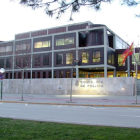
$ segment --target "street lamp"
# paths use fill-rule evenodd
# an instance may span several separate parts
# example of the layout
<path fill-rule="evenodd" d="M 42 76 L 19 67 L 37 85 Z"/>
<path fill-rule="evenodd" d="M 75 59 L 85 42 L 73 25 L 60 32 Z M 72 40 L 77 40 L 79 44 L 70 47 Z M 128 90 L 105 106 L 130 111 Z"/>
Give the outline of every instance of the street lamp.
<path fill-rule="evenodd" d="M 3 75 L 5 71 L 5 69 L 3 68 L 0 69 L 0 73 L 1 85 L 1 101 L 2 99 L 2 81 L 4 77 L 4 75 Z"/>

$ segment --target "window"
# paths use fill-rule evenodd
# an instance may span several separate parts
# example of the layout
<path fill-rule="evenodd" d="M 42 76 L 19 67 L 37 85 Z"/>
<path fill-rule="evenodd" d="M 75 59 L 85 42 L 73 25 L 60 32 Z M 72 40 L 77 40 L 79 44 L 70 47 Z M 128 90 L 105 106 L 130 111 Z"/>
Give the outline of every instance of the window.
<path fill-rule="evenodd" d="M 56 64 L 59 64 L 57 65 L 62 64 L 63 64 L 63 54 L 57 54 L 56 60 Z"/>
<path fill-rule="evenodd" d="M 122 60 L 121 54 L 118 54 L 118 66 L 125 66 L 125 61 L 122 65 L 123 58 Z"/>
<path fill-rule="evenodd" d="M 82 52 L 82 63 L 88 63 L 89 61 L 89 53 L 87 52 Z"/>
<path fill-rule="evenodd" d="M 43 66 L 45 66 L 49 65 L 49 55 L 43 55 Z"/>
<path fill-rule="evenodd" d="M 56 46 L 61 46 L 70 44 L 74 44 L 74 37 L 68 37 L 70 38 L 66 38 L 58 39 L 56 41 Z"/>
<path fill-rule="evenodd" d="M 0 53 L 5 52 L 5 47 L 0 47 Z"/>
<path fill-rule="evenodd" d="M 43 78 L 46 78 L 46 72 L 43 72 Z"/>
<path fill-rule="evenodd" d="M 66 78 L 69 78 L 69 71 L 66 71 Z"/>
<path fill-rule="evenodd" d="M 35 78 L 35 72 L 32 72 L 32 78 Z"/>
<path fill-rule="evenodd" d="M 21 69 L 21 58 L 16 58 L 16 66 L 15 64 L 16 68 L 18 68 L 20 67 Z"/>
<path fill-rule="evenodd" d="M 5 47 L 0 47 L 0 53 L 5 52 L 11 52 L 12 50 L 12 46 L 7 46 Z"/>
<path fill-rule="evenodd" d="M 24 67 L 28 68 L 30 64 L 30 58 L 29 57 L 31 56 L 25 56 L 27 57 L 23 57 L 23 67 Z"/>
<path fill-rule="evenodd" d="M 11 68 L 11 60 L 12 59 L 8 58 L 6 60 L 6 68 Z"/>
<path fill-rule="evenodd" d="M 16 51 L 26 50 L 30 49 L 30 43 L 26 43 L 24 44 L 16 45 Z"/>
<path fill-rule="evenodd" d="M 34 47 L 35 48 L 43 48 L 50 47 L 50 40 L 46 41 L 35 42 Z"/>
<path fill-rule="evenodd" d="M 49 71 L 48 74 L 48 78 L 52 78 L 51 71 Z"/>
<path fill-rule="evenodd" d="M 12 46 L 6 46 L 6 52 L 11 52 L 12 50 Z"/>
<path fill-rule="evenodd" d="M 37 78 L 40 78 L 40 72 L 37 72 Z"/>
<path fill-rule="evenodd" d="M 54 78 L 56 78 L 56 71 L 54 71 Z"/>
<path fill-rule="evenodd" d="M 140 54 L 139 53 L 135 53 L 135 59 L 133 54 L 132 56 L 132 64 L 134 65 L 136 61 L 139 63 L 140 66 L 140 56 L 139 58 Z"/>
<path fill-rule="evenodd" d="M 114 64 L 114 54 L 112 54 L 112 64 Z"/>
<path fill-rule="evenodd" d="M 100 51 L 93 51 L 93 62 L 100 62 Z"/>
<path fill-rule="evenodd" d="M 59 78 L 63 78 L 63 71 L 59 71 Z"/>
<path fill-rule="evenodd" d="M 40 56 L 35 56 L 34 62 L 35 60 L 35 66 L 40 66 Z"/>
<path fill-rule="evenodd" d="M 30 79 L 30 72 L 28 72 L 28 79 Z"/>
<path fill-rule="evenodd" d="M 4 59 L 0 59 L 0 68 L 4 68 Z"/>
<path fill-rule="evenodd" d="M 108 57 L 108 63 L 111 64 L 111 54 L 109 54 Z"/>
<path fill-rule="evenodd" d="M 66 64 L 72 64 L 73 60 L 73 53 L 66 53 Z"/>

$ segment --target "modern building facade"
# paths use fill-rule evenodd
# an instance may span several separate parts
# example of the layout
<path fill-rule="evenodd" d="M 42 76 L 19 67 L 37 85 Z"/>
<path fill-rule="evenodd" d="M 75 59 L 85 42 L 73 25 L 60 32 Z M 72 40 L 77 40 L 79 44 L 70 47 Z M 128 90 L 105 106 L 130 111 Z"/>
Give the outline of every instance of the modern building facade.
<path fill-rule="evenodd" d="M 72 78 L 70 77 L 79 78 L 88 78 L 111 77 L 120 77 L 135 76 L 135 65 L 133 56 L 129 56 L 126 62 L 122 65 L 120 56 L 129 45 L 105 25 L 94 24 L 89 21 L 86 22 L 66 25 L 64 26 L 46 29 L 19 34 L 15 35 L 15 40 L 12 41 L 0 42 L 0 68 L 5 68 L 5 79 L 22 79 L 22 70 L 24 70 L 24 79 L 43 78 Z M 139 50 L 135 49 L 136 56 L 139 57 Z M 138 73 L 138 80 L 140 76 Z"/>

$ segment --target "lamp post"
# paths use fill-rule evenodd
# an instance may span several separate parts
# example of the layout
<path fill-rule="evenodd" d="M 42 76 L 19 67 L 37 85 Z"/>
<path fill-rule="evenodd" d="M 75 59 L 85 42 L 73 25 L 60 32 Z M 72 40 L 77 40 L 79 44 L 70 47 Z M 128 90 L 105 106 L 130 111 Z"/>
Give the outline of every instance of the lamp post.
<path fill-rule="evenodd" d="M 0 69 L 0 73 L 1 85 L 1 101 L 2 99 L 2 81 L 4 77 L 4 75 L 3 75 L 5 71 L 5 69 L 3 68 Z"/>

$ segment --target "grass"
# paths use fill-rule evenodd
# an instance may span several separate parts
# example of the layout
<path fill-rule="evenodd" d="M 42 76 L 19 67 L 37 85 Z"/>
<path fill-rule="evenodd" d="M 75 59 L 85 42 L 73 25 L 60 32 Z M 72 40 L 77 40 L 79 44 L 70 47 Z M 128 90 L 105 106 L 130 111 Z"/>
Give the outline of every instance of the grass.
<path fill-rule="evenodd" d="M 81 125 L 71 124 L 65 124 L 49 122 L 39 122 L 35 121 L 19 120 L 3 118 L 0 118 L 0 140 L 139 140 L 140 138 L 140 129 L 134 128 L 126 128 L 116 127 L 98 126 Z"/>

